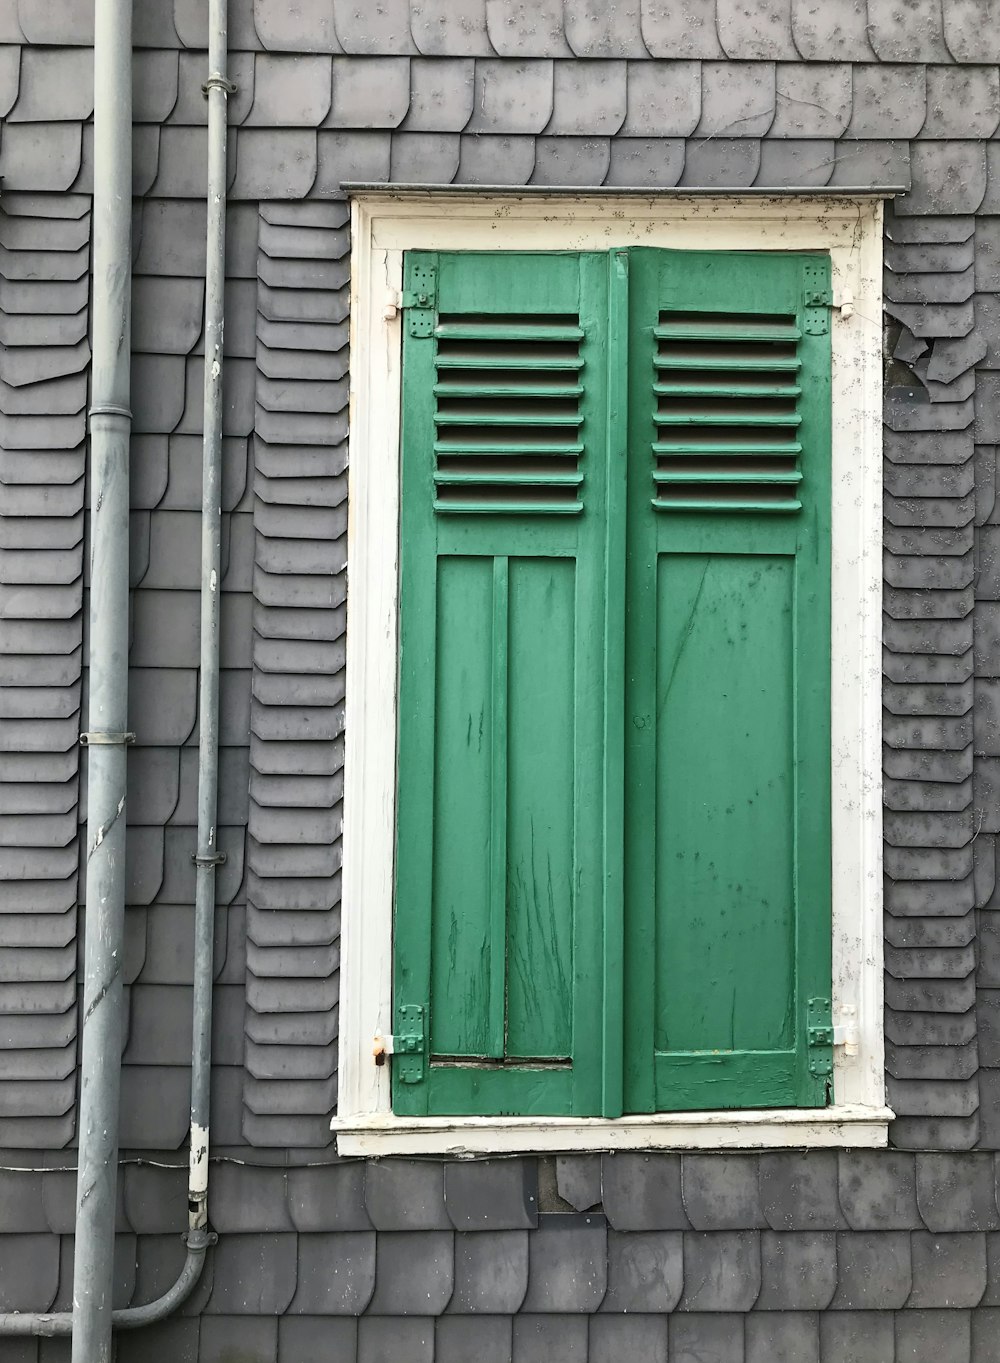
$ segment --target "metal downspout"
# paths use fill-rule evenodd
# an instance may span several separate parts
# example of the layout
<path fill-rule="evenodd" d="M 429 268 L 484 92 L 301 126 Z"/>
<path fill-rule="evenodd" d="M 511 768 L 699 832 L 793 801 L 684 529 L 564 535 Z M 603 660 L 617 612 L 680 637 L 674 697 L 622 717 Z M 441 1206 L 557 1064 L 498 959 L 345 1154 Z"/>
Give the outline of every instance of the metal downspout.
<path fill-rule="evenodd" d="M 90 498 L 91 531 L 89 696 L 88 791 L 85 952 L 73 1306 L 73 1363 L 110 1363 L 113 1262 L 116 1201 L 123 993 L 128 651 L 130 373 L 132 160 L 132 0 L 95 0 L 95 169 L 93 267 L 94 272 Z"/>
<path fill-rule="evenodd" d="M 217 1237 L 207 1227 L 213 967 L 216 866 L 226 859 L 218 851 L 217 827 L 224 297 L 228 95 L 234 88 L 227 79 L 227 0 L 209 0 L 208 175 L 203 463 L 198 822 L 195 912 L 191 1114 L 187 1254 L 180 1274 L 168 1292 L 146 1305 L 111 1311 L 116 1196 L 124 912 L 125 746 L 128 632 L 128 486 L 131 240 L 131 0 L 96 0 L 95 87 L 94 379 L 92 412 L 92 597 L 87 906 L 87 951 L 73 1312 L 0 1312 L 0 1336 L 73 1336 L 72 1363 L 111 1363 L 111 1329 L 134 1329 L 165 1318 L 188 1298 L 201 1277 L 207 1250 Z"/>

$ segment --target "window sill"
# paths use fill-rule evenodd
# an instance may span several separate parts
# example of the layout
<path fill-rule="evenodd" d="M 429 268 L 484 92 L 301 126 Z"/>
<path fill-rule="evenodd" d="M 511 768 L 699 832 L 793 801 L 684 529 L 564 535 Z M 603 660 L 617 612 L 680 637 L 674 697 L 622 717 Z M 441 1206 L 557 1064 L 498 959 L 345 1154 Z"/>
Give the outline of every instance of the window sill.
<path fill-rule="evenodd" d="M 483 1154 L 633 1150 L 759 1150 L 789 1148 L 884 1148 L 887 1144 L 887 1128 L 894 1115 L 889 1108 L 846 1105 L 820 1109 L 782 1109 L 733 1112 L 708 1112 L 635 1116 L 618 1120 L 598 1118 L 437 1117 L 405 1118 L 385 1114 L 332 1118 L 331 1129 L 336 1134 L 338 1153 L 346 1156 L 423 1155 L 469 1156 Z"/>

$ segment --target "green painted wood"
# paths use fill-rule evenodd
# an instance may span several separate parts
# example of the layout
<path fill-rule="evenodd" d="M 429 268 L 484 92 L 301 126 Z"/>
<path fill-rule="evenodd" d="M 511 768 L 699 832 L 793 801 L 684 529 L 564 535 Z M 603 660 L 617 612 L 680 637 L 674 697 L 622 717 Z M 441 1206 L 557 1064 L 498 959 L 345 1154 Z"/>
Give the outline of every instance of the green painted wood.
<path fill-rule="evenodd" d="M 608 1119 L 621 1116 L 624 1109 L 624 986 L 625 903 L 624 894 L 625 807 L 624 724 L 626 686 L 625 640 L 627 608 L 626 585 L 626 500 L 628 444 L 629 252 L 621 250 L 608 253 L 608 397 L 606 448 L 608 492 L 605 549 L 605 571 L 604 778 L 607 797 L 604 836 L 603 918 L 604 930 L 604 1004 L 602 1038 L 603 1073 L 600 1114 Z"/>
<path fill-rule="evenodd" d="M 804 271 L 828 268 L 822 257 L 640 251 L 600 253 L 408 255 L 407 268 L 436 269 L 438 310 L 430 336 L 404 338 L 403 383 L 399 758 L 394 1008 L 422 1007 L 428 1020 L 426 1075 L 411 1085 L 392 1077 L 398 1113 L 619 1115 L 623 1112 L 824 1104 L 830 1047 L 807 1048 L 808 999 L 830 997 L 829 708 L 829 337 L 805 334 Z"/>
<path fill-rule="evenodd" d="M 627 863 L 626 1101 L 632 1111 L 823 1105 L 827 1100 L 825 1077 L 811 1072 L 806 1017 L 808 998 L 830 996 L 829 691 L 829 337 L 803 334 L 804 267 L 822 258 L 778 255 L 742 256 L 636 250 L 632 258 L 628 592 Z M 740 383 L 729 400 L 714 390 L 701 402 L 665 400 L 657 381 L 659 348 L 715 339 L 728 345 L 735 335 L 758 346 L 794 343 L 802 379 L 777 402 L 762 393 L 759 412 Z M 755 461 L 745 474 L 727 464 L 728 442 L 692 443 L 683 451 L 657 437 L 664 427 L 724 428 L 731 425 L 795 430 L 791 448 L 743 437 L 739 457 Z M 691 499 L 649 495 L 653 483 L 691 483 Z M 684 473 L 670 462 L 677 452 L 686 455 Z M 767 372 L 758 352 L 756 372 Z"/>
<path fill-rule="evenodd" d="M 604 741 L 607 269 L 604 255 L 411 254 L 405 264 L 437 269 L 437 316 L 431 337 L 414 337 L 404 328 L 403 384 L 399 747 L 394 1010 L 422 1004 L 429 1020 L 426 1077 L 411 1085 L 393 1075 L 394 1109 L 405 1114 L 595 1113 L 601 1105 L 605 795 L 600 774 Z"/>

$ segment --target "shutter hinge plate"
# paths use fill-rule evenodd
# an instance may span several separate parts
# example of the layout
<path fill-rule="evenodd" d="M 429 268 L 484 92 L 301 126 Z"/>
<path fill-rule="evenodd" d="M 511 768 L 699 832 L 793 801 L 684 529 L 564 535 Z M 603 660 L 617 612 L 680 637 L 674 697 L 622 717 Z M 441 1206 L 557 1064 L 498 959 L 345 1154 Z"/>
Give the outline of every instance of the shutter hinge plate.
<path fill-rule="evenodd" d="M 832 303 L 832 297 L 825 269 L 819 264 L 806 263 L 803 268 L 804 300 L 803 329 L 806 334 L 815 336 L 828 334 L 829 329 L 829 316 Z"/>
<path fill-rule="evenodd" d="M 426 1074 L 426 1041 L 425 1010 L 422 1005 L 402 1005 L 398 1008 L 397 1024 L 392 1041 L 395 1073 L 400 1082 L 409 1084 L 422 1083 Z"/>
<path fill-rule="evenodd" d="M 408 274 L 408 283 L 412 286 L 402 292 L 399 306 L 407 312 L 407 323 L 409 336 L 417 338 L 428 338 L 433 335 L 436 318 L 436 266 L 420 262 L 411 264 Z"/>
<path fill-rule="evenodd" d="M 827 998 L 813 997 L 808 1000 L 807 1019 L 807 1036 L 809 1052 L 809 1069 L 812 1074 L 819 1076 L 829 1076 L 832 1072 L 832 1047 L 834 1043 L 834 1030 L 831 1020 L 831 1000 Z"/>

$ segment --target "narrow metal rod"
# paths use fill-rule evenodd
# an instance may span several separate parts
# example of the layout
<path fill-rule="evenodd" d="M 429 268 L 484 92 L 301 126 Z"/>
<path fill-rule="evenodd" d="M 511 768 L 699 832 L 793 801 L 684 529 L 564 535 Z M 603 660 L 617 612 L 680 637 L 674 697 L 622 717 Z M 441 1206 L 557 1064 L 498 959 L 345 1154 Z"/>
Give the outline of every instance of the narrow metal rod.
<path fill-rule="evenodd" d="M 95 93 L 92 406 L 91 410 L 89 732 L 108 737 L 88 748 L 88 816 L 86 834 L 85 964 L 73 1305 L 72 1363 L 110 1363 L 123 997 L 122 984 L 124 924 L 128 610 L 132 138 L 132 0 L 95 0 Z"/>
<path fill-rule="evenodd" d="M 227 0 L 209 0 L 208 154 L 203 449 L 201 604 L 199 718 L 198 815 L 196 875 L 189 1205 L 190 1230 L 203 1230 L 207 1224 L 214 924 L 216 875 L 219 852 L 217 823 L 220 653 L 223 368 L 227 162 L 227 107 L 229 84 L 227 77 Z"/>

